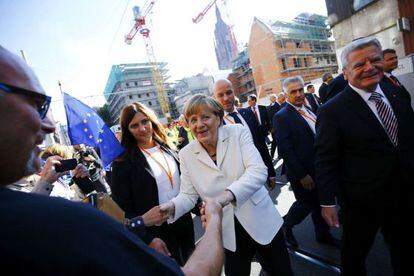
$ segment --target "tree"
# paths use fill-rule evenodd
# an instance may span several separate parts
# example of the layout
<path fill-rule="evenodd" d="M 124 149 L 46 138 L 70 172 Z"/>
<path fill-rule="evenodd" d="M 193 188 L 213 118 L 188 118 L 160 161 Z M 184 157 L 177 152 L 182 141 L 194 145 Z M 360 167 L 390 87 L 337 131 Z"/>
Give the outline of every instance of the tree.
<path fill-rule="evenodd" d="M 112 126 L 112 121 L 109 109 L 109 105 L 106 103 L 101 107 L 94 107 L 97 113 L 109 128 L 110 127 Z"/>

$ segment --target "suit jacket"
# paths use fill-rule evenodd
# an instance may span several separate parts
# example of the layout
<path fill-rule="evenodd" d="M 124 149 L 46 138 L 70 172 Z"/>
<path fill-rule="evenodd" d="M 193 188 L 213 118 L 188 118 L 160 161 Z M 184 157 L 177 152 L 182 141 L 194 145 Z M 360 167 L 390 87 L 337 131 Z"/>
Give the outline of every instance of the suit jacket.
<path fill-rule="evenodd" d="M 264 139 L 262 139 L 258 125 L 254 115 L 250 108 L 242 108 L 238 109 L 239 114 L 240 114 L 246 122 L 249 128 L 252 135 L 254 144 L 259 152 L 263 160 L 263 161 L 268 169 L 268 176 L 271 177 L 275 177 L 276 174 L 274 168 L 272 161 L 272 157 L 271 159 L 268 148 Z"/>
<path fill-rule="evenodd" d="M 313 113 L 316 114 L 317 114 L 317 111 L 320 104 L 320 102 L 319 98 L 315 95 L 315 97 L 313 95 L 315 94 L 309 93 L 305 93 L 305 96 L 309 103 Z M 316 99 L 314 98 L 316 97 Z"/>
<path fill-rule="evenodd" d="M 130 218 L 142 215 L 153 207 L 159 205 L 158 190 L 156 180 L 144 154 L 137 147 L 131 154 L 120 161 L 113 162 L 112 175 L 112 196 L 115 201 L 125 212 L 125 217 Z M 165 222 L 162 226 L 147 227 L 148 239 L 155 237 L 162 237 L 168 226 Z M 186 218 L 179 222 L 177 226 L 187 230 L 190 228 L 192 231 L 192 222 L 190 213 Z M 179 166 L 178 156 L 175 152 L 171 151 L 168 147 L 161 145 L 161 148 L 168 154 L 173 156 Z"/>
<path fill-rule="evenodd" d="M 399 82 L 400 87 L 399 85 L 398 87 L 403 91 L 405 95 L 408 99 L 410 102 L 411 100 L 411 96 L 408 90 Z M 392 85 L 395 85 L 393 81 L 388 77 L 384 74 L 384 75 L 381 81 L 382 82 Z"/>
<path fill-rule="evenodd" d="M 297 112 L 293 106 L 288 105 L 274 116 L 274 128 L 279 129 L 276 133 L 276 138 L 278 146 L 278 152 L 284 161 L 287 177 L 289 181 L 294 182 L 298 181 L 305 176 L 309 174 L 314 180 L 314 137 L 315 135 L 304 118 Z"/>
<path fill-rule="evenodd" d="M 327 89 L 328 85 L 327 84 L 323 82 L 319 88 L 318 92 L 321 103 L 325 103 L 326 101 L 327 93 Z"/>
<path fill-rule="evenodd" d="M 387 134 L 375 115 L 362 98 L 349 86 L 339 95 L 320 108 L 316 125 L 315 156 L 316 175 L 321 205 L 335 205 L 335 192 L 338 188 L 340 204 L 345 207 L 352 206 L 359 206 L 363 204 L 382 204 L 387 198 L 392 198 L 394 192 L 412 196 L 413 189 L 412 180 L 414 176 L 414 113 L 407 99 L 400 88 L 383 83 L 379 84 L 391 105 L 398 122 L 398 146 L 394 147 Z"/>
<path fill-rule="evenodd" d="M 283 221 L 275 207 L 264 185 L 267 179 L 266 167 L 253 143 L 251 135 L 245 127 L 237 124 L 219 126 L 218 132 L 217 151 L 217 166 L 212 160 L 201 144 L 196 139 L 180 151 L 181 169 L 181 185 L 180 194 L 173 201 L 175 205 L 175 219 L 187 212 L 194 206 L 199 195 L 203 198 L 216 196 L 228 188 L 234 195 L 237 201 L 224 207 L 222 225 L 224 247 L 234 252 L 236 248 L 234 217 L 235 215 L 243 227 L 256 242 L 264 245 L 270 243 L 282 225 Z"/>
<path fill-rule="evenodd" d="M 348 83 L 348 81 L 344 79 L 344 77 L 343 73 L 341 73 L 331 81 L 327 88 L 327 93 L 326 98 L 324 103 L 325 103 L 331 99 L 344 90 Z"/>
<path fill-rule="evenodd" d="M 276 113 L 281 109 L 281 105 L 280 107 L 279 103 L 275 102 L 272 106 L 271 104 L 267 106 L 267 111 L 268 117 L 270 121 L 270 126 L 272 130 L 274 129 L 273 126 L 273 118 Z"/>

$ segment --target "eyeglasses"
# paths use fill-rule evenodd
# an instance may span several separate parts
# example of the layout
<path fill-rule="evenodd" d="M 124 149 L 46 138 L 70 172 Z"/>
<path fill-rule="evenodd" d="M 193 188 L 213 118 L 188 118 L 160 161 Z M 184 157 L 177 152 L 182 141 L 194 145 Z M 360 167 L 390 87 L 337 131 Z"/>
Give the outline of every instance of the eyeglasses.
<path fill-rule="evenodd" d="M 38 108 L 37 110 L 41 119 L 44 119 L 49 109 L 51 100 L 51 97 L 40 93 L 13 86 L 8 84 L 0 83 L 0 89 L 6 92 L 18 94 L 30 97 L 38 100 L 39 102 Z"/>

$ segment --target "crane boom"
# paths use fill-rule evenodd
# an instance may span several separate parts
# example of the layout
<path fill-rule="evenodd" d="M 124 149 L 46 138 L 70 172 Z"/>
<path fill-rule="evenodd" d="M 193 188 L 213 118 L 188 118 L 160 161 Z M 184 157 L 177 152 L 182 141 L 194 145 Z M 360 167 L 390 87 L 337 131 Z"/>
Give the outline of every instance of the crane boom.
<path fill-rule="evenodd" d="M 193 17 L 192 22 L 196 24 L 197 23 L 198 23 L 202 20 L 204 16 L 208 11 L 216 2 L 218 0 L 212 0 L 202 12 L 197 15 L 198 16 L 194 18 Z"/>

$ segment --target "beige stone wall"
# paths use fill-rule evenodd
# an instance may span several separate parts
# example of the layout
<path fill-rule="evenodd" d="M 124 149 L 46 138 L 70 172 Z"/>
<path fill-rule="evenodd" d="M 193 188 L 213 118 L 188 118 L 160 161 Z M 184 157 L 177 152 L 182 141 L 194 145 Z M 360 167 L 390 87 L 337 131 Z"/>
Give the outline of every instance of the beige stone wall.
<path fill-rule="evenodd" d="M 398 17 L 398 8 L 396 0 L 381 0 L 361 10 L 348 19 L 342 21 L 333 27 L 333 34 L 335 38 L 335 43 L 338 60 L 340 67 L 340 55 L 342 48 L 356 38 L 368 36 L 373 36 L 379 39 L 384 48 L 391 48 L 395 49 L 400 57 L 405 56 L 402 35 L 396 28 L 396 21 Z"/>

